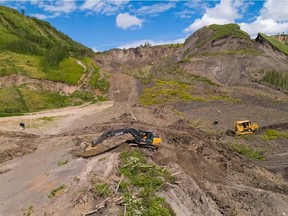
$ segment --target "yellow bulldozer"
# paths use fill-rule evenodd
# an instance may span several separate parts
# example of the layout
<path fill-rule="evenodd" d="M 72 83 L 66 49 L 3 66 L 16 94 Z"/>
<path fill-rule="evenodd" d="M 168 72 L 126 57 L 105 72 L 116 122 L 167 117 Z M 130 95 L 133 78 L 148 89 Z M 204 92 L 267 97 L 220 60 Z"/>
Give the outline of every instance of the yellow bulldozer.
<path fill-rule="evenodd" d="M 235 121 L 234 124 L 234 130 L 228 129 L 225 133 L 230 136 L 251 134 L 255 134 L 258 131 L 259 127 L 256 123 L 253 123 L 249 120 L 243 120 L 239 121 Z"/>

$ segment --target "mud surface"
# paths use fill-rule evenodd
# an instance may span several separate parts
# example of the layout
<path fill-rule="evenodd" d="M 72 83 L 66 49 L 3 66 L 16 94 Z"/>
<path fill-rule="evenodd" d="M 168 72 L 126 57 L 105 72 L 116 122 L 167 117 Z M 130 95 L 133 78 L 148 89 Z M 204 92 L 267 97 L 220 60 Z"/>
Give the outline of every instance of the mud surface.
<path fill-rule="evenodd" d="M 254 99 L 247 94 L 241 94 L 241 98 L 246 98 L 245 102 L 239 103 L 213 102 L 207 103 L 174 104 L 173 108 L 165 106 L 158 106 L 151 108 L 144 108 L 138 105 L 139 84 L 136 79 L 120 73 L 114 73 L 111 78 L 112 82 L 110 97 L 115 100 L 114 104 L 82 107 L 77 109 L 77 113 L 60 110 L 52 115 L 59 117 L 48 124 L 39 124 L 34 128 L 18 129 L 18 121 L 30 121 L 40 118 L 36 115 L 27 117 L 14 117 L 10 120 L 6 118 L 1 121 L 8 125 L 6 129 L 1 128 L 0 163 L 0 183 L 3 187 L 0 192 L 0 215 L 24 215 L 32 205 L 34 215 L 79 215 L 91 211 L 104 200 L 101 196 L 95 196 L 91 187 L 91 181 L 104 182 L 117 186 L 121 178 L 118 174 L 119 158 L 119 153 L 130 148 L 126 141 L 134 138 L 129 135 L 106 141 L 110 144 L 120 143 L 118 147 L 103 154 L 85 159 L 73 157 L 71 153 L 79 148 L 82 142 L 89 143 L 107 130 L 129 127 L 145 130 L 150 130 L 162 137 L 163 143 L 157 152 L 153 152 L 146 149 L 140 149 L 151 161 L 179 172 L 177 185 L 168 185 L 156 193 L 160 196 L 165 198 L 176 215 L 288 215 L 288 200 L 287 161 L 287 140 L 279 139 L 266 143 L 260 134 L 248 139 L 227 137 L 221 132 L 230 127 L 236 118 L 253 118 L 262 126 L 269 118 L 271 123 L 281 123 L 287 120 L 287 105 L 286 98 L 280 93 L 276 95 L 274 90 L 262 96 L 269 99 L 264 103 L 261 99 Z M 262 150 L 266 160 L 255 162 L 240 155 L 230 148 L 230 143 L 248 143 Z M 116 202 L 117 192 L 101 211 L 93 215 L 121 215 L 125 208 Z M 49 198 L 50 191 L 62 185 L 66 186 L 53 197 Z M 276 97 L 281 106 L 269 106 L 273 101 L 270 96 Z M 172 110 L 176 108 L 185 115 L 181 118 Z M 216 117 L 220 119 L 218 125 L 212 124 Z M 68 162 L 62 166 L 58 164 L 64 161 Z M 235 94 L 239 95 L 239 91 L 235 88 Z M 211 111 L 216 109 L 215 114 Z"/>

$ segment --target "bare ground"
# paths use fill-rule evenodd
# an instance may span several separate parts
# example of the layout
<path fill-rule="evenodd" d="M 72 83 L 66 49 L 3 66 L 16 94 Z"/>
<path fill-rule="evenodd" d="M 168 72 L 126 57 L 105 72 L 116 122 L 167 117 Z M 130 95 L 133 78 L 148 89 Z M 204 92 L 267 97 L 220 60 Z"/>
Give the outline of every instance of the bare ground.
<path fill-rule="evenodd" d="M 268 102 L 263 103 L 262 96 L 252 97 L 249 93 L 237 95 L 246 102 L 238 103 L 203 103 L 179 104 L 175 107 L 183 112 L 186 120 L 181 120 L 172 110 L 162 106 L 151 108 L 144 108 L 137 105 L 138 89 L 139 84 L 135 79 L 120 73 L 114 73 L 110 79 L 118 82 L 111 82 L 111 97 L 115 102 L 77 108 L 73 108 L 20 117 L 1 118 L 0 131 L 1 135 L 0 152 L 1 163 L 0 168 L 0 215 L 22 215 L 32 206 L 34 215 L 80 215 L 91 210 L 102 201 L 101 197 L 95 197 L 90 191 L 91 179 L 117 186 L 120 178 L 117 174 L 117 169 L 119 165 L 119 152 L 130 147 L 124 144 L 110 152 L 87 159 L 79 158 L 73 158 L 70 153 L 82 141 L 90 142 L 106 130 L 127 127 L 150 130 L 160 135 L 164 142 L 158 152 L 151 152 L 146 149 L 141 150 L 146 156 L 158 164 L 171 167 L 180 172 L 177 186 L 165 186 L 164 190 L 158 191 L 158 195 L 164 197 L 176 215 L 288 215 L 288 181 L 277 168 L 287 169 L 287 164 L 281 163 L 287 160 L 285 140 L 281 146 L 277 140 L 265 153 L 267 160 L 263 162 L 255 163 L 242 157 L 230 149 L 229 143 L 235 141 L 220 134 L 225 129 L 237 118 L 251 118 L 263 125 L 270 118 L 270 122 L 283 122 L 287 120 L 287 98 L 283 95 L 272 92 L 263 96 Z M 120 215 L 124 208 L 112 202 L 101 212 L 94 215 Z M 48 197 L 51 191 L 61 185 L 65 185 L 64 189 L 53 198 Z M 36 126 L 20 130 L 18 126 L 19 122 L 24 122 L 28 125 L 36 120 Z M 57 118 L 50 122 L 38 122 L 40 117 L 53 116 Z M 251 141 L 255 147 L 260 135 Z M 216 118 L 220 120 L 217 126 L 211 124 Z M 67 164 L 58 167 L 59 162 L 67 160 Z M 282 153 L 282 162 L 275 159 Z M 191 127 L 187 120 L 192 121 L 196 127 Z M 269 106 L 277 101 L 279 106 Z M 270 101 L 270 97 L 278 97 Z M 117 141 L 125 141 L 126 137 Z M 240 91 L 235 89 L 235 94 Z"/>

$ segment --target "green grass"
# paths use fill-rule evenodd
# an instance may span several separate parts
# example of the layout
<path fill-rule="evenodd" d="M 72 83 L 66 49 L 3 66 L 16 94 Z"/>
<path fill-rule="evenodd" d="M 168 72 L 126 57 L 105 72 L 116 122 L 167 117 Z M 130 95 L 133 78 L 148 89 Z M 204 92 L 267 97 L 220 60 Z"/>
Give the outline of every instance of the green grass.
<path fill-rule="evenodd" d="M 52 26 L 47 22 L 38 19 L 25 16 L 21 14 L 16 10 L 6 7 L 0 5 L 0 49 L 5 50 L 13 48 L 16 52 L 21 53 L 25 53 L 30 49 L 34 47 L 38 50 L 42 50 L 45 52 L 55 47 L 67 48 L 72 56 L 84 56 L 93 54 L 93 51 L 74 41 L 66 35 L 58 31 Z M 22 44 L 18 43 L 20 40 Z"/>
<path fill-rule="evenodd" d="M 286 90 L 288 90 L 288 77 L 287 73 L 286 75 L 282 73 L 275 71 L 270 71 L 266 73 L 262 79 L 263 82 L 268 83 L 276 87 Z"/>
<path fill-rule="evenodd" d="M 140 80 L 141 83 L 145 85 L 152 83 L 153 77 L 153 76 L 149 69 L 145 68 L 138 68 L 134 67 L 132 68 L 123 68 L 124 73 L 128 75 L 132 76 L 139 80 Z"/>
<path fill-rule="evenodd" d="M 206 52 L 199 54 L 202 56 L 213 57 L 226 55 L 230 56 L 231 55 L 246 55 L 259 56 L 263 54 L 261 52 L 254 49 L 238 49 L 236 50 L 224 50 L 217 52 Z"/>
<path fill-rule="evenodd" d="M 66 185 L 61 184 L 63 185 L 61 185 L 58 187 L 54 189 L 49 193 L 48 198 L 52 198 L 59 195 L 60 193 L 61 195 L 66 187 L 64 186 Z"/>
<path fill-rule="evenodd" d="M 265 131 L 262 137 L 262 139 L 267 141 L 268 140 L 272 140 L 280 138 L 288 139 L 288 132 L 286 132 L 275 130 L 269 129 Z"/>
<path fill-rule="evenodd" d="M 49 116 L 45 116 L 37 119 L 38 120 L 47 122 L 51 122 L 55 120 L 56 119 L 58 118 L 56 117 Z"/>
<path fill-rule="evenodd" d="M 284 53 L 287 55 L 288 55 L 288 45 L 284 43 L 281 42 L 275 38 L 268 36 L 262 33 L 259 33 L 260 35 L 272 44 L 275 48 Z"/>
<path fill-rule="evenodd" d="M 109 92 L 110 84 L 107 77 L 100 78 L 100 68 L 95 66 L 94 67 L 94 71 L 89 82 L 90 86 L 101 91 L 102 94 L 108 93 Z"/>
<path fill-rule="evenodd" d="M 143 106 L 147 106 L 159 104 L 163 104 L 179 102 L 184 101 L 184 102 L 193 101 L 205 101 L 205 99 L 197 97 L 192 97 L 191 94 L 193 90 L 191 86 L 188 85 L 181 82 L 171 81 L 167 81 L 157 80 L 155 86 L 151 88 L 146 88 L 143 92 L 140 97 L 140 102 Z"/>
<path fill-rule="evenodd" d="M 210 29 L 213 29 L 215 32 L 212 37 L 211 40 L 218 40 L 225 37 L 230 36 L 234 37 L 235 38 L 250 38 L 249 34 L 241 30 L 239 25 L 235 24 L 229 24 L 221 25 L 213 24 L 207 27 Z"/>
<path fill-rule="evenodd" d="M 120 156 L 121 164 L 120 171 L 125 177 L 125 181 L 122 181 L 119 188 L 120 192 L 124 195 L 124 200 L 127 207 L 126 216 L 143 215 L 148 216 L 161 215 L 166 216 L 175 215 L 172 211 L 169 206 L 164 199 L 156 196 L 156 190 L 158 190 L 163 186 L 165 182 L 173 182 L 174 178 L 165 170 L 153 164 L 147 162 L 147 160 L 137 149 L 136 151 L 130 151 L 122 152 Z"/>
<path fill-rule="evenodd" d="M 0 52 L 0 76 L 3 76 L 11 74 L 19 74 L 24 75 L 31 78 L 44 79 L 55 81 L 60 81 L 69 84 L 76 84 L 79 79 L 84 72 L 84 68 L 80 65 L 72 58 L 67 58 L 60 62 L 59 66 L 50 66 L 46 64 L 43 64 L 43 57 L 33 55 L 23 54 L 19 54 L 11 52 Z"/>
<path fill-rule="evenodd" d="M 227 93 L 223 92 L 222 95 L 217 95 L 217 96 L 215 95 L 210 97 L 209 99 L 213 101 L 219 101 L 234 102 L 241 102 L 241 101 L 240 99 L 236 99 L 229 96 Z"/>
<path fill-rule="evenodd" d="M 99 183 L 95 183 L 93 188 L 95 193 L 96 193 L 97 196 L 101 196 L 105 197 L 109 196 L 112 192 L 108 185 L 105 183 L 101 183 L 97 182 Z"/>
<path fill-rule="evenodd" d="M 39 90 L 38 91 L 29 89 L 26 85 L 21 85 L 23 86 L 4 88 L 0 89 L 0 116 L 7 116 L 20 115 L 29 112 L 34 112 L 43 110 L 48 109 L 61 108 L 74 105 L 79 105 L 85 102 L 92 102 L 96 101 L 95 97 L 92 93 L 86 92 L 75 92 L 69 96 L 60 95 L 59 93 Z"/>
<path fill-rule="evenodd" d="M 213 33 L 207 38 L 198 40 L 196 45 L 198 48 L 204 45 L 213 41 L 219 40 L 223 38 L 228 37 L 244 39 L 249 39 L 250 41 L 250 37 L 249 34 L 241 30 L 239 25 L 235 24 L 230 24 L 220 25 L 214 24 L 207 27 L 206 26 L 207 35 L 210 30 L 213 30 Z"/>
<path fill-rule="evenodd" d="M 238 144 L 236 143 L 231 145 L 231 148 L 238 153 L 250 159 L 255 160 L 265 160 L 265 158 L 260 151 L 259 151 L 255 149 L 253 149 L 253 148 L 243 144 Z"/>
<path fill-rule="evenodd" d="M 60 63 L 58 67 L 53 67 L 45 66 L 44 73 L 45 71 L 45 75 L 43 78 L 50 80 L 64 82 L 72 85 L 76 84 L 83 73 L 84 72 L 84 68 L 75 61 L 75 59 L 71 58 L 67 58 L 60 62 Z"/>
<path fill-rule="evenodd" d="M 26 212 L 23 213 L 23 216 L 31 216 L 33 213 L 33 206 L 32 205 L 30 206 L 29 207 Z"/>
<path fill-rule="evenodd" d="M 68 159 L 64 160 L 58 162 L 58 166 L 62 166 L 66 165 L 69 161 Z"/>

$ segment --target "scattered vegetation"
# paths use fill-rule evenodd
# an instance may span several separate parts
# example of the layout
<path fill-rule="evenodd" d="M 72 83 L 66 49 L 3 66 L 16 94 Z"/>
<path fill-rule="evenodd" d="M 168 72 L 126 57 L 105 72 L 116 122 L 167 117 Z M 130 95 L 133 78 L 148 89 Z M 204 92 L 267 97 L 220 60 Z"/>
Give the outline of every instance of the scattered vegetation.
<path fill-rule="evenodd" d="M 267 72 L 262 79 L 262 81 L 270 84 L 276 87 L 280 88 L 284 90 L 288 90 L 288 77 L 287 73 L 286 75 L 279 72 L 273 71 L 269 71 L 271 72 Z"/>
<path fill-rule="evenodd" d="M 156 72 L 152 75 L 156 78 L 160 79 L 164 79 L 162 78 L 165 77 L 165 80 L 173 80 L 181 82 L 188 84 L 192 84 L 196 82 L 200 82 L 213 86 L 220 86 L 207 78 L 202 76 L 194 75 L 189 73 L 178 64 L 169 64 L 169 66 L 167 67 L 160 67 L 156 68 Z"/>
<path fill-rule="evenodd" d="M 52 190 L 48 196 L 50 198 L 52 198 L 59 195 L 60 194 L 62 194 L 65 188 L 65 185 L 61 184 L 63 185 L 61 185 L 58 187 Z"/>
<path fill-rule="evenodd" d="M 122 181 L 119 188 L 121 193 L 123 193 L 125 202 L 127 206 L 126 216 L 143 215 L 147 216 L 158 215 L 169 216 L 174 214 L 167 204 L 164 199 L 156 196 L 155 193 L 158 190 L 167 182 L 173 182 L 174 178 L 164 169 L 162 169 L 153 164 L 147 162 L 146 158 L 138 151 L 130 151 L 122 152 L 120 156 L 121 162 L 120 172 L 125 176 L 125 181 Z"/>
<path fill-rule="evenodd" d="M 63 160 L 58 162 L 58 166 L 62 166 L 68 163 L 70 161 L 67 159 L 65 160 Z"/>
<path fill-rule="evenodd" d="M 33 206 L 32 205 L 30 206 L 29 207 L 26 212 L 23 213 L 23 216 L 31 216 L 33 212 Z"/>
<path fill-rule="evenodd" d="M 173 81 L 166 81 L 158 80 L 157 79 L 155 87 L 145 89 L 142 94 L 140 98 L 140 101 L 142 105 L 147 106 L 158 104 L 172 103 L 177 102 L 184 101 L 205 101 L 205 99 L 197 97 L 192 97 L 191 95 L 192 91 L 192 87 L 188 85 L 181 82 Z"/>
<path fill-rule="evenodd" d="M 47 122 L 51 122 L 55 120 L 56 118 L 57 120 L 57 117 L 49 116 L 43 116 L 45 117 L 38 118 L 38 120 Z"/>
<path fill-rule="evenodd" d="M 286 132 L 275 130 L 269 129 L 265 131 L 262 137 L 262 139 L 267 141 L 268 140 L 272 140 L 280 138 L 288 139 L 288 132 Z"/>
<path fill-rule="evenodd" d="M 288 54 L 288 45 L 284 43 L 280 42 L 280 41 L 273 37 L 268 36 L 262 33 L 259 33 L 262 37 L 268 41 L 278 50 L 286 54 L 287 56 Z"/>
<path fill-rule="evenodd" d="M 110 82 L 109 84 L 108 78 L 107 76 L 102 78 L 100 78 L 100 68 L 93 64 L 94 70 L 94 71 L 89 82 L 90 86 L 101 91 L 102 94 L 108 93 L 110 86 Z"/>
<path fill-rule="evenodd" d="M 210 97 L 209 99 L 215 101 L 219 101 L 234 102 L 241 102 L 241 99 L 237 99 L 230 97 L 227 93 L 223 92 L 222 91 L 221 95 L 217 95 L 217 96 L 215 95 Z"/>
<path fill-rule="evenodd" d="M 112 192 L 108 185 L 105 183 L 95 183 L 93 188 L 95 193 L 96 193 L 97 196 L 101 196 L 105 197 L 109 196 Z"/>
<path fill-rule="evenodd" d="M 236 50 L 224 50 L 216 52 L 206 52 L 199 54 L 202 56 L 213 57 L 217 56 L 230 55 L 244 55 L 242 54 L 248 55 L 259 56 L 263 54 L 259 51 L 254 49 L 238 49 Z"/>
<path fill-rule="evenodd" d="M 132 76 L 138 79 L 141 83 L 145 85 L 150 84 L 151 84 L 153 80 L 153 76 L 151 72 L 150 73 L 150 69 L 146 68 L 140 68 L 135 67 L 131 68 L 127 67 L 128 68 L 122 67 L 125 74 Z"/>
<path fill-rule="evenodd" d="M 231 145 L 231 148 L 238 153 L 250 159 L 255 160 L 265 160 L 265 158 L 260 151 L 259 151 L 255 149 L 253 149 L 253 148 L 243 144 L 241 144 L 235 143 Z"/>

